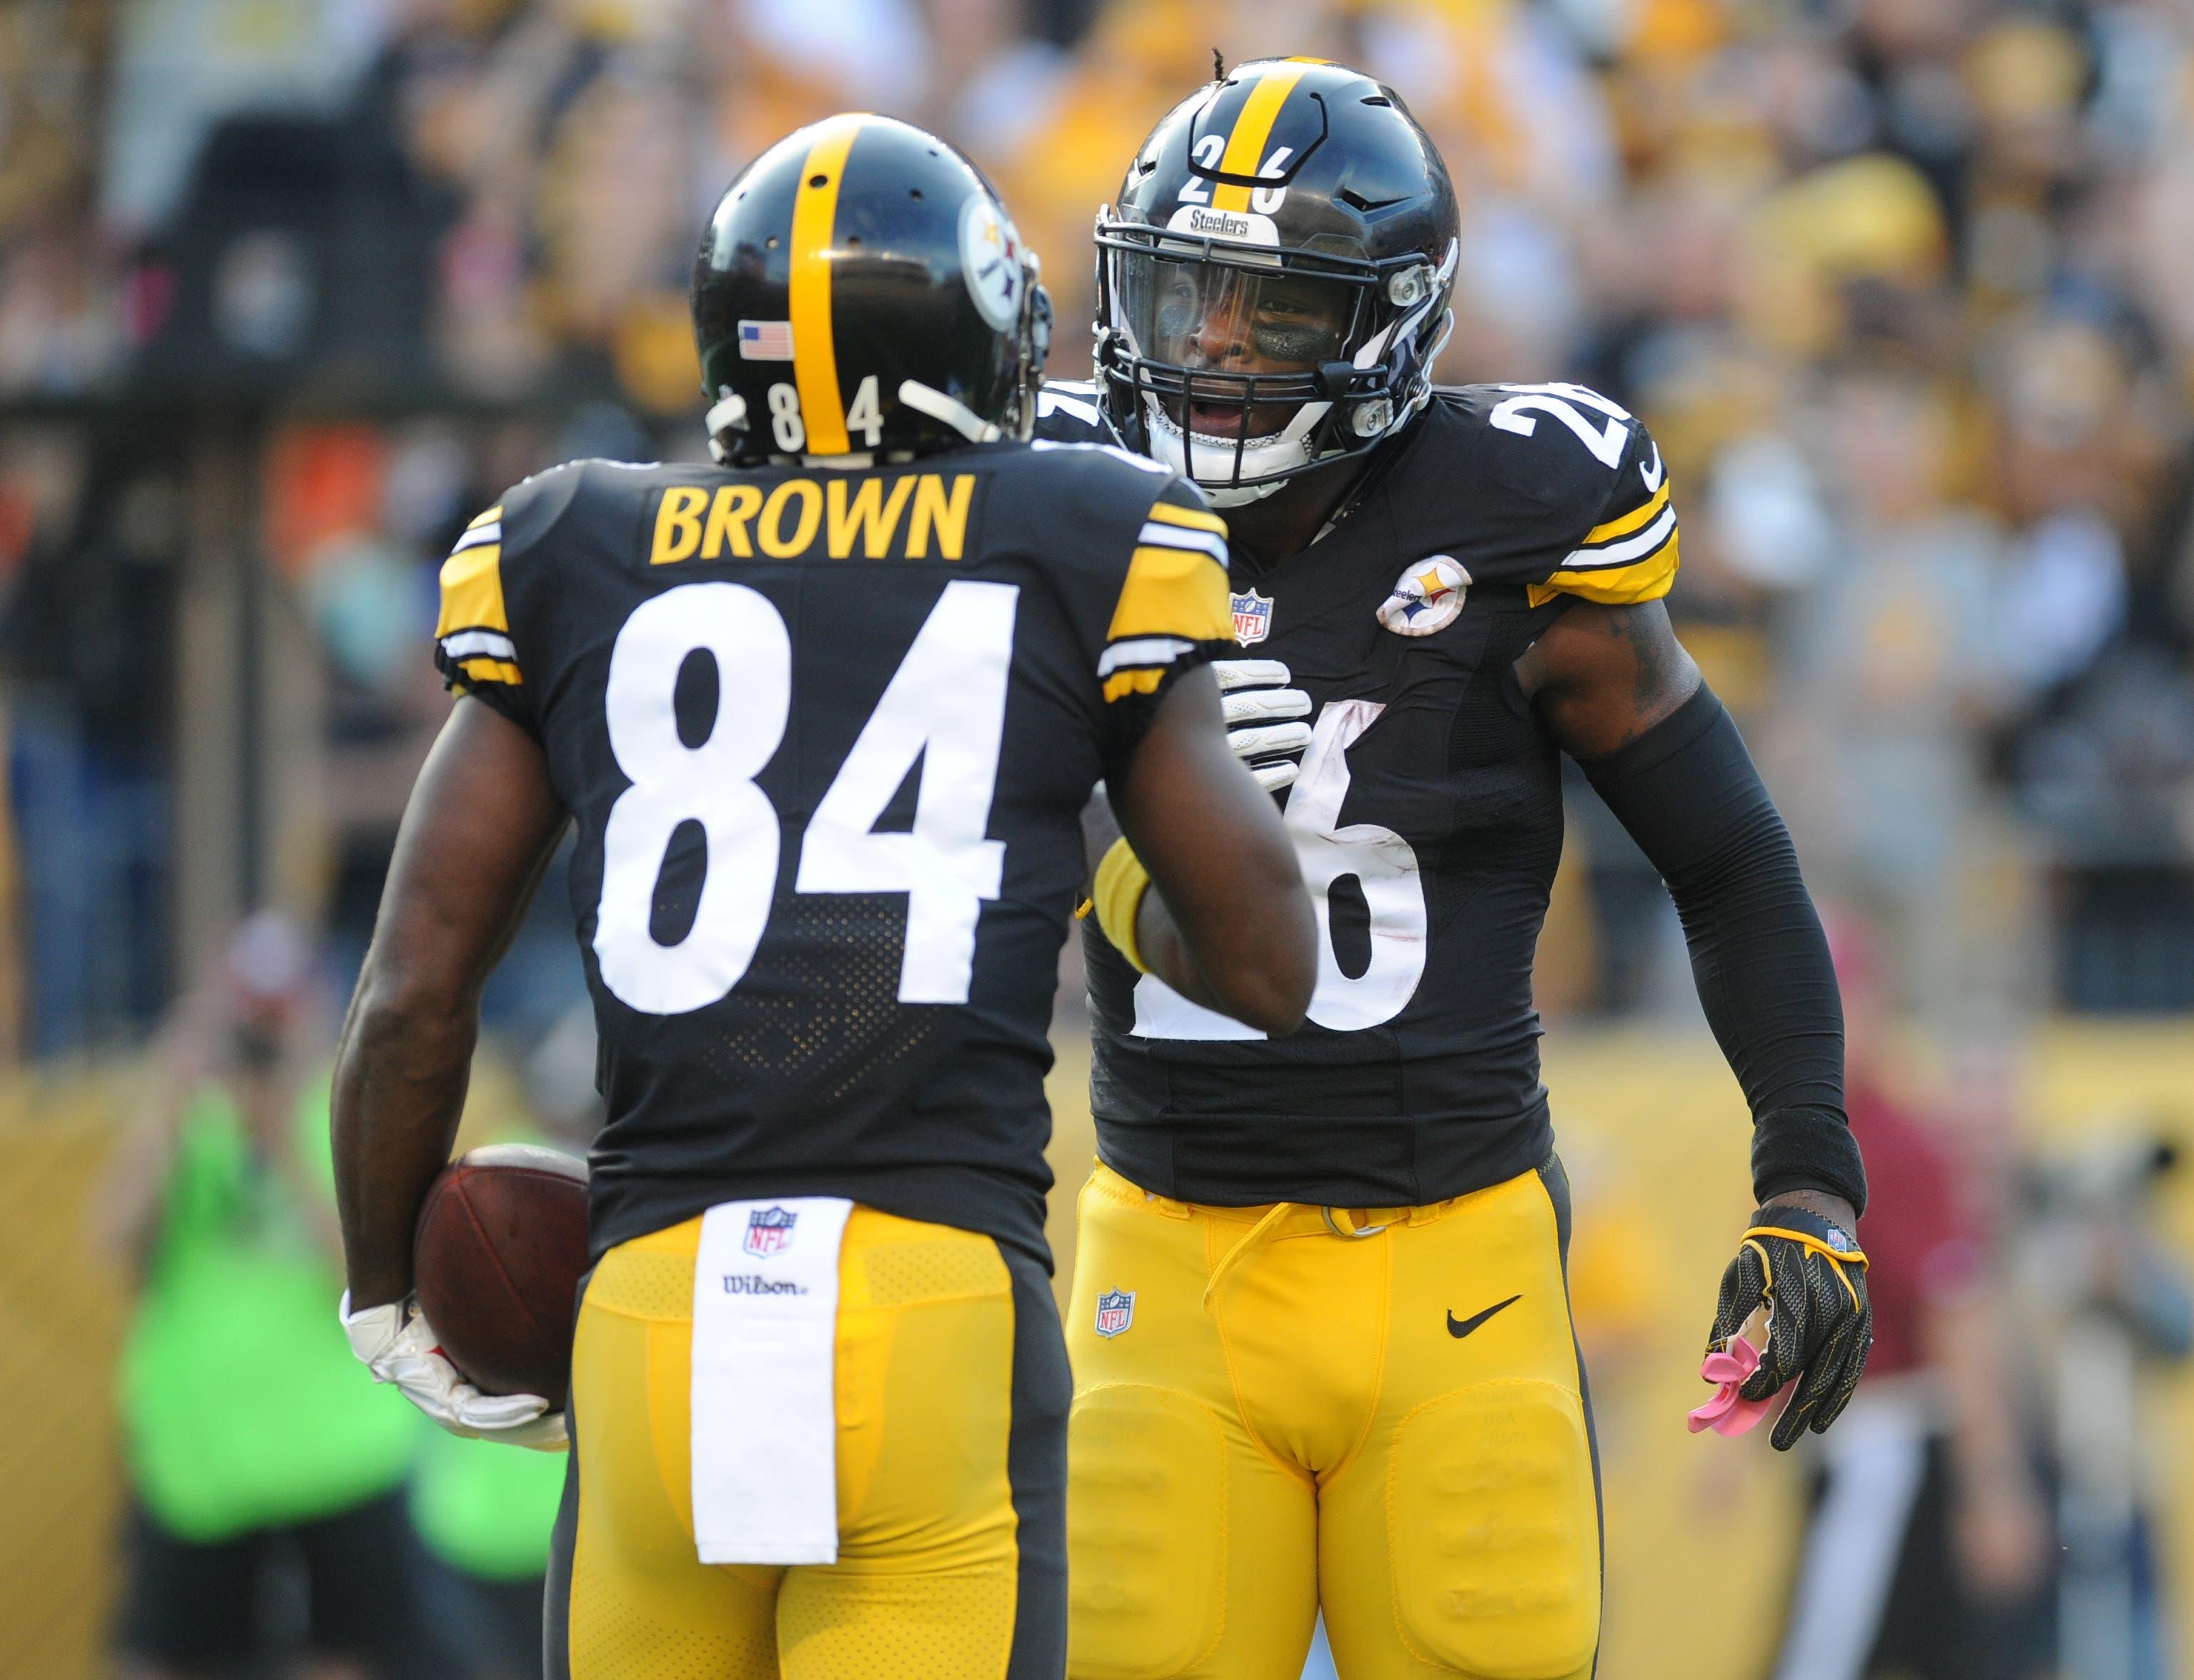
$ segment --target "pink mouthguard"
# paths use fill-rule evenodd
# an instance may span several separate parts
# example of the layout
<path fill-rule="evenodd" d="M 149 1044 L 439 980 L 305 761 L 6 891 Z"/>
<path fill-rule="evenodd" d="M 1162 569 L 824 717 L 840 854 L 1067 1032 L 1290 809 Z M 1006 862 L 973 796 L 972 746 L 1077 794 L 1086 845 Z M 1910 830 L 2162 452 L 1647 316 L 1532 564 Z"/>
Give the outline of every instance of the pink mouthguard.
<path fill-rule="evenodd" d="M 1688 1413 L 1687 1427 L 1694 1434 L 1710 1429 L 1725 1436 L 1740 1436 L 1753 1428 L 1772 1408 L 1772 1399 L 1749 1400 L 1740 1396 L 1739 1387 L 1758 1368 L 1760 1354 L 1742 1334 L 1732 1338 L 1725 1351 L 1708 1353 L 1701 1368 L 1702 1379 L 1717 1384 L 1716 1392 L 1708 1402 Z"/>

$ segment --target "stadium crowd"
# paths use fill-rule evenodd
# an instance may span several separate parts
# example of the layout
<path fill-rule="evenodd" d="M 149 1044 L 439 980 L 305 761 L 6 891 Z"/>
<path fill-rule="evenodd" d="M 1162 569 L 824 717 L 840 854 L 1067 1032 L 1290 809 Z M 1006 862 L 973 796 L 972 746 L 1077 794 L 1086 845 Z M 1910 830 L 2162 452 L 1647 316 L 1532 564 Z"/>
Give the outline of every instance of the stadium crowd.
<path fill-rule="evenodd" d="M 266 443 L 263 545 L 321 655 L 328 750 L 319 880 L 340 941 L 361 938 L 398 801 L 440 703 L 416 631 L 445 537 L 495 485 L 563 456 L 697 453 L 697 384 L 682 298 L 692 226 L 722 182 L 770 137 L 832 107 L 872 106 L 934 125 L 991 168 L 1042 258 L 1059 312 L 1054 370 L 1086 370 L 1092 215 L 1150 121 L 1225 55 L 1284 48 L 1351 59 L 1393 81 L 1442 142 L 1463 197 L 1465 239 L 1450 379 L 1582 380 L 1640 410 L 1663 441 L 1686 515 L 1681 627 L 1751 734 L 1818 885 L 1897 928 L 1906 1001 L 1969 1025 L 2030 1003 L 2148 1009 L 2194 1004 L 2194 17 L 2176 0 L 2022 6 L 1973 0 L 1547 0 L 1249 4 L 1054 0 L 387 0 L 379 5 L 33 0 L 0 18 L 0 393 L 32 406 L 0 446 L 0 583 L 9 606 L 22 848 L 39 880 L 37 1046 L 61 1049 L 148 1015 L 168 959 L 156 948 L 87 972 L 88 953 L 154 938 L 96 923 L 158 890 L 164 706 L 131 673 L 166 621 L 187 510 L 169 463 L 73 427 L 72 404 L 291 390 Z M 1567 951 L 1545 976 L 1548 1007 L 1684 1006 L 1680 944 L 1644 862 L 1581 800 Z"/>
<path fill-rule="evenodd" d="M 1672 611 L 1753 743 L 1818 891 L 1875 927 L 1891 1003 L 1956 1040 L 2000 1045 L 2031 1011 L 2194 1009 L 2194 5 L 2185 0 L 22 0 L 0 9 L 0 629 L 14 917 L 0 960 L 0 1033 L 47 1057 L 141 1039 L 167 1018 L 166 1051 L 194 1054 L 175 995 L 175 645 L 207 533 L 203 442 L 240 437 L 256 479 L 243 536 L 277 582 L 256 657 L 304 671 L 285 682 L 317 743 L 315 774 L 283 789 L 304 838 L 264 860 L 257 890 L 320 920 L 344 980 L 363 949 L 405 794 L 446 703 L 427 655 L 438 561 L 497 487 L 567 456 L 698 457 L 700 404 L 684 293 L 693 227 L 738 166 L 798 122 L 849 106 L 901 114 L 951 136 L 992 173 L 1043 261 L 1059 317 L 1053 370 L 1087 372 L 1093 215 L 1154 118 L 1224 60 L 1279 51 L 1341 57 L 1389 80 L 1440 140 L 1462 197 L 1465 240 L 1447 379 L 1584 381 L 1645 415 L 1666 453 L 1687 534 Z M 198 1197 L 168 1256 L 260 1242 L 268 1193 L 312 1289 L 325 1292 L 318 1181 L 286 1153 L 298 1087 L 255 1120 L 242 1088 L 176 1075 L 134 1231 L 122 1236 L 158 1271 L 155 1199 Z M 1691 1011 L 1681 937 L 1652 871 L 1581 785 L 1540 979 L 1546 1011 Z M 553 880 L 529 932 L 543 960 L 505 965 L 490 1012 L 520 1041 L 543 1039 L 578 994 Z M 2014 1218 L 1997 1091 L 1976 1076 L 1944 1124 L 1983 1232 Z M 454 1460 L 416 1482 L 410 1516 L 457 1579 L 497 1466 Z M 132 1421 L 152 1463 L 198 1421 L 156 1384 Z M 156 1287 L 139 1310 L 137 1370 L 158 1363 L 161 1313 L 187 1310 Z M 273 1193 L 236 1140 L 256 1124 L 284 1170 Z M 473 1574 L 524 1579 L 535 1563 L 486 1556 Z M 393 1500 L 397 1468 L 345 1491 Z"/>

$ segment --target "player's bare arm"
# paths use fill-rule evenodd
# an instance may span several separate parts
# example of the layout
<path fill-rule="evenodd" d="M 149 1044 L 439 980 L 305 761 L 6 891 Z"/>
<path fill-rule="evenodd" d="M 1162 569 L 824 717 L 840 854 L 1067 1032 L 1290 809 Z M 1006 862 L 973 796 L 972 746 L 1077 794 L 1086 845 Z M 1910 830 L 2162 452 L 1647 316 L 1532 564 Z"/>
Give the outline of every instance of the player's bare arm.
<path fill-rule="evenodd" d="M 1517 663 L 1517 674 L 1522 688 L 1564 751 L 1581 761 L 1603 757 L 1629 744 L 1673 714 L 1701 685 L 1698 668 L 1677 639 L 1663 601 L 1609 606 L 1582 600 L 1571 604 Z"/>
<path fill-rule="evenodd" d="M 1197 670 L 1171 685 L 1151 729 L 1111 794 L 1110 812 L 1149 874 L 1155 890 L 1144 893 L 1136 915 L 1136 941 L 1147 967 L 1186 997 L 1276 1035 L 1292 1032 L 1302 1021 L 1317 975 L 1315 922 L 1294 851 L 1272 801 L 1241 765 L 1228 745 L 1216 681 L 1207 670 Z M 1085 829 L 1109 830 L 1101 800 L 1085 818 Z"/>
<path fill-rule="evenodd" d="M 1735 728 L 1674 634 L 1664 608 L 1657 601 L 1622 606 L 1579 602 L 1561 615 L 1517 665 L 1519 681 L 1556 741 L 1573 757 L 1666 880 L 1684 923 L 1703 1006 L 1750 1104 L 1755 1127 L 1753 1170 L 1760 1203 L 1724 1281 L 1710 1344 L 1726 1347 L 1764 1299 L 1772 1299 L 1767 1350 L 1743 1394 L 1760 1402 L 1789 1381 L 1798 1385 L 1773 1434 L 1780 1448 L 1835 1420 L 1863 1368 L 1870 1323 L 1855 1230 L 1864 1181 L 1841 1109 L 1841 1010 L 1826 943 L 1799 872 L 1793 845 Z"/>
<path fill-rule="evenodd" d="M 375 931 L 337 1048 L 332 1109 L 334 1165 L 353 1310 L 401 1301 L 411 1290 L 411 1243 L 417 1211 L 433 1179 L 446 1164 L 462 1109 L 477 1031 L 480 989 L 511 937 L 563 831 L 566 817 L 552 788 L 541 745 L 520 726 L 479 701 L 460 699 L 422 769 L 399 832 Z"/>

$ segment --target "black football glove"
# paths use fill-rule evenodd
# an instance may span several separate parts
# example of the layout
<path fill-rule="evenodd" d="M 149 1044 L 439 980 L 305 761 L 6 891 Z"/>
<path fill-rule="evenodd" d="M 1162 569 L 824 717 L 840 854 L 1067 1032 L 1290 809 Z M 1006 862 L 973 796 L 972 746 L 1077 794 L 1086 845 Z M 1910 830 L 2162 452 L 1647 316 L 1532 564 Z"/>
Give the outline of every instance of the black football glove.
<path fill-rule="evenodd" d="M 1291 673 L 1284 662 L 1268 658 L 1215 661 L 1212 667 L 1220 689 L 1229 746 L 1266 791 L 1278 794 L 1295 782 L 1312 732 L 1307 720 L 1312 703 L 1305 691 L 1291 686 Z"/>
<path fill-rule="evenodd" d="M 1817 1434 L 1828 1429 L 1845 1408 L 1862 1373 L 1871 1342 L 1871 1310 L 1865 1283 L 1866 1259 L 1852 1236 L 1821 1215 L 1793 1206 L 1769 1206 L 1756 1209 L 1737 1255 L 1723 1275 L 1709 1351 L 1723 1350 L 1760 1305 L 1768 1308 L 1766 1341 L 1759 1366 L 1738 1391 L 1746 1400 L 1765 1400 L 1794 1380 L 1798 1387 L 1778 1420 L 1771 1439 L 1777 1450 L 1789 1450 L 1808 1428 Z"/>

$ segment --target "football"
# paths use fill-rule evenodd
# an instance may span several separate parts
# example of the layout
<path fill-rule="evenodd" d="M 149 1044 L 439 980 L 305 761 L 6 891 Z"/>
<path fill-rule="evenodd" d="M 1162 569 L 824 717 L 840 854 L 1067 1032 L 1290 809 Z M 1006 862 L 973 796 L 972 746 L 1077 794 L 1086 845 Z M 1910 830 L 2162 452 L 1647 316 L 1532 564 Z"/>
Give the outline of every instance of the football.
<path fill-rule="evenodd" d="M 561 1406 L 568 1388 L 577 1290 L 588 1265 L 588 1169 L 584 1161 L 552 1149 L 508 1144 L 474 1149 L 444 1169 L 427 1193 L 414 1237 L 414 1278 L 418 1305 L 446 1356 L 467 1378 L 488 1394 L 538 1394 Z"/>

